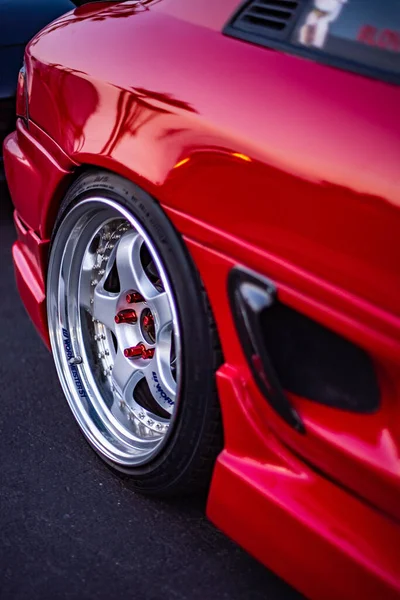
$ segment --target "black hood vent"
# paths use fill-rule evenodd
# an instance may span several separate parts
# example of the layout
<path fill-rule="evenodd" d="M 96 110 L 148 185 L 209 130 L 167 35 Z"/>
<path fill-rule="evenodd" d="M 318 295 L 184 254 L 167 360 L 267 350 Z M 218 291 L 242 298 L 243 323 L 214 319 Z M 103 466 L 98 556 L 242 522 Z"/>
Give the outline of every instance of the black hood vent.
<path fill-rule="evenodd" d="M 300 6 L 304 6 L 304 1 L 298 0 L 253 0 L 245 5 L 236 16 L 234 20 L 231 24 L 232 28 L 256 35 L 277 38 L 282 38 L 286 36 L 297 16 Z"/>

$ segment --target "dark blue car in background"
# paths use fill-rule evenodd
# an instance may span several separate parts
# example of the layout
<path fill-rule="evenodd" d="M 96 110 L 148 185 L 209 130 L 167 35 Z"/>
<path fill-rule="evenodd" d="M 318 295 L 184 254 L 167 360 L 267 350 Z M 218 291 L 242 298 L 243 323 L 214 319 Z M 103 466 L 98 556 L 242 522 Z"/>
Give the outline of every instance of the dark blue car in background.
<path fill-rule="evenodd" d="M 3 179 L 2 156 L 2 143 L 7 134 L 15 129 L 15 97 L 18 72 L 22 65 L 25 46 L 32 37 L 47 24 L 64 13 L 75 8 L 75 4 L 70 0 L 0 0 L 0 179 Z"/>

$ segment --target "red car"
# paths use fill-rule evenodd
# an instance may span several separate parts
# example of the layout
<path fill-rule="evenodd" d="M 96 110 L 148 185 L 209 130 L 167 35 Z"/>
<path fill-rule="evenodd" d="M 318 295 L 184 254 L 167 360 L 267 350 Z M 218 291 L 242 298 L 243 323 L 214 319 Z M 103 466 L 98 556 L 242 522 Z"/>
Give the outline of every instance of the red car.
<path fill-rule="evenodd" d="M 12 248 L 18 288 L 30 316 L 53 354 L 62 388 L 83 434 L 101 457 L 145 493 L 165 495 L 208 490 L 207 516 L 220 528 L 311 599 L 395 599 L 400 595 L 400 94 L 400 13 L 397 0 L 250 0 L 145 0 L 84 5 L 49 25 L 30 42 L 19 78 L 16 131 L 7 138 L 4 149 L 6 172 L 14 204 L 18 239 Z"/>

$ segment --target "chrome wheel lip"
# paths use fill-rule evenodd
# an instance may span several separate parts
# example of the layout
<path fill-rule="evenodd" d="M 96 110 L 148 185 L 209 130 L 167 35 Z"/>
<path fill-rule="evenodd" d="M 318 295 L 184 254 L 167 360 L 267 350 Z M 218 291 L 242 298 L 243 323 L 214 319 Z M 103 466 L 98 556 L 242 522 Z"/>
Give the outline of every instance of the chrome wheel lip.
<path fill-rule="evenodd" d="M 71 209 L 61 224 L 54 239 L 49 264 L 47 290 L 47 306 L 50 342 L 57 371 L 65 395 L 73 413 L 88 441 L 104 459 L 122 470 L 143 465 L 154 459 L 162 449 L 170 436 L 179 410 L 181 383 L 181 341 L 177 307 L 169 277 L 159 253 L 144 226 L 128 210 L 112 199 L 94 195 L 84 200 Z M 175 402 L 169 423 L 164 432 L 158 436 L 139 439 L 134 435 L 130 435 L 129 428 L 121 427 L 114 414 L 105 407 L 95 375 L 84 365 L 89 365 L 80 313 L 80 308 L 77 296 L 65 300 L 65 291 L 70 289 L 70 279 L 75 276 L 71 269 L 74 263 L 67 269 L 68 277 L 60 278 L 64 271 L 68 243 L 75 244 L 74 251 L 85 244 L 84 233 L 92 221 L 92 233 L 101 219 L 96 215 L 103 210 L 105 216 L 126 220 L 134 230 L 140 234 L 155 264 L 168 298 L 172 317 L 173 336 L 176 356 L 180 358 L 176 365 L 176 391 Z"/>

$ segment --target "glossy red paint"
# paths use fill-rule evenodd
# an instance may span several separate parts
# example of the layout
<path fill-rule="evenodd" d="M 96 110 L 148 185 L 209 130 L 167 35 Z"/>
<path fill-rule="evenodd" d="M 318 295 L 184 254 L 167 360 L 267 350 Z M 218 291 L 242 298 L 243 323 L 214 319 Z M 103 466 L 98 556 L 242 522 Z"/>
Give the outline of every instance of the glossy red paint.
<path fill-rule="evenodd" d="M 220 370 L 217 378 L 224 419 L 224 428 L 227 433 L 226 448 L 218 460 L 209 499 L 208 516 L 237 541 L 310 598 L 333 600 L 340 598 L 384 598 L 396 600 L 399 596 L 399 579 L 398 564 L 400 527 L 392 521 L 317 473 L 295 457 L 251 413 L 254 397 L 246 375 L 225 365 Z"/>
<path fill-rule="evenodd" d="M 48 245 L 40 240 L 32 230 L 27 230 L 15 212 L 14 219 L 18 236 L 18 240 L 13 245 L 12 253 L 14 264 L 17 287 L 32 320 L 48 347 L 49 347 L 49 338 L 47 330 L 47 324 L 45 290 L 43 275 L 47 259 L 48 249 Z"/>
<path fill-rule="evenodd" d="M 192 4 L 184 0 L 156 0 L 142 3 L 89 5 L 61 18 L 37 35 L 27 49 L 26 58 L 30 118 L 29 131 L 21 121 L 4 148 L 7 175 L 17 214 L 18 241 L 13 249 L 20 293 L 38 329 L 47 337 L 44 300 L 46 253 L 60 200 L 76 174 L 93 165 L 120 173 L 156 196 L 185 240 L 203 279 L 217 323 L 226 362 L 218 376 L 226 445 L 216 465 L 207 511 L 216 524 L 311 598 L 400 597 L 400 523 L 400 244 L 400 197 L 398 176 L 400 125 L 400 88 L 225 37 L 219 32 L 237 6 L 236 0 L 204 0 Z M 233 323 L 226 288 L 228 271 L 238 262 L 276 281 L 281 301 L 321 323 L 367 350 L 373 358 L 381 389 L 381 409 L 374 415 L 356 415 L 318 405 L 300 396 L 291 398 L 306 425 L 307 435 L 301 436 L 282 422 L 261 396 L 249 371 Z"/>

